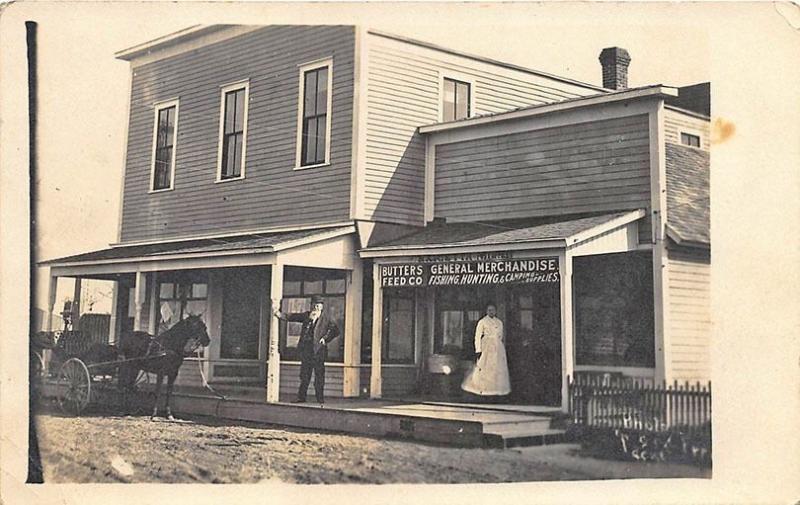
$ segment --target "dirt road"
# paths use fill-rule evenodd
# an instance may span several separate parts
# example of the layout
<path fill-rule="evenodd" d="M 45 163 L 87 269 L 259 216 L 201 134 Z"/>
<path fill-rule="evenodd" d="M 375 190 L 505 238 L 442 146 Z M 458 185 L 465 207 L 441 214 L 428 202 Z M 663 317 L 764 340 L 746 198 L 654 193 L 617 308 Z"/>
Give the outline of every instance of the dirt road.
<path fill-rule="evenodd" d="M 274 480 L 290 483 L 422 483 L 503 482 L 648 477 L 708 477 L 710 472 L 687 466 L 602 461 L 577 455 L 577 446 L 569 445 L 503 450 L 449 448 L 401 441 L 375 439 L 331 433 L 318 433 L 288 428 L 241 423 L 230 425 L 207 418 L 194 418 L 180 422 L 150 421 L 148 417 L 105 414 L 76 418 L 68 417 L 49 411 L 36 416 L 45 482 L 174 482 L 249 483 Z"/>

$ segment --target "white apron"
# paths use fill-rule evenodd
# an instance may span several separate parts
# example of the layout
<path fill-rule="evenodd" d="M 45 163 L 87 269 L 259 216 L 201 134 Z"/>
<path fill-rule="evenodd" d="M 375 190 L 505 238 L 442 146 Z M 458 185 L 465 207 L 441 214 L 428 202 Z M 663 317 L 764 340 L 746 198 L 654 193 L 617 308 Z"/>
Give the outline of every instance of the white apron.
<path fill-rule="evenodd" d="M 497 325 L 479 324 L 476 333 L 476 349 L 481 355 L 474 367 L 468 371 L 461 386 L 464 391 L 479 395 L 507 395 L 511 391 L 506 352 L 504 346 L 502 336 L 502 325 L 498 320 L 499 326 L 498 331 L 491 331 L 496 329 Z M 485 326 L 487 331 L 482 331 Z"/>

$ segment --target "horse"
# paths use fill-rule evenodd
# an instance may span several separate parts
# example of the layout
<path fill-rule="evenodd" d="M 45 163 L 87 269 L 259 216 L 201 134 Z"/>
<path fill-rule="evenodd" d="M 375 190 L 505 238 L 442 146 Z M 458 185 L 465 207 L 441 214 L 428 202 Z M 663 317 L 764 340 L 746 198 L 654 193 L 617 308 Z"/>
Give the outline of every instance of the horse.
<path fill-rule="evenodd" d="M 156 337 L 142 331 L 123 333 L 118 344 L 118 351 L 123 361 L 120 365 L 118 384 L 123 391 L 130 391 L 140 370 L 156 374 L 155 404 L 150 419 L 154 419 L 158 413 L 159 395 L 164 377 L 167 377 L 166 410 L 166 418 L 171 421 L 175 420 L 169 406 L 174 383 L 185 357 L 190 356 L 199 347 L 209 346 L 210 341 L 205 324 L 199 315 L 190 315 Z"/>

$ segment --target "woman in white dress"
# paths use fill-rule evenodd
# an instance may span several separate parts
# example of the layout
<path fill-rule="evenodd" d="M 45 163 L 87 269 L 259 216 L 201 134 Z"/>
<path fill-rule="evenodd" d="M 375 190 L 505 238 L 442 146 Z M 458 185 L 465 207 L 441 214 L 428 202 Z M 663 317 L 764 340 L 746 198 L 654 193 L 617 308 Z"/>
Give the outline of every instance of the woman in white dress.
<path fill-rule="evenodd" d="M 503 322 L 496 317 L 496 306 L 489 304 L 486 310 L 487 315 L 477 322 L 475 337 L 475 351 L 481 354 L 474 367 L 467 374 L 461 386 L 463 390 L 475 394 L 485 396 L 500 396 L 509 394 L 511 390 L 507 359 L 504 342 Z"/>

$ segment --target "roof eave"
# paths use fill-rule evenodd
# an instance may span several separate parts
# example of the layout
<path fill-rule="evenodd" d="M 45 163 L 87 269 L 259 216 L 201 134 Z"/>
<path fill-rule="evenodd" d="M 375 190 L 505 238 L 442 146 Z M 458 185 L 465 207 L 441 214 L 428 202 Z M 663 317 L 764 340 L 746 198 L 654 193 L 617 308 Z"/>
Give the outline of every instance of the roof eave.
<path fill-rule="evenodd" d="M 358 251 L 360 258 L 375 258 L 403 256 L 418 256 L 433 255 L 457 249 L 479 252 L 488 250 L 537 249 L 566 248 L 566 238 L 544 238 L 542 239 L 502 242 L 487 244 L 468 244 L 462 243 L 427 245 L 384 247 L 365 248 Z"/>
<path fill-rule="evenodd" d="M 165 49 L 202 36 L 228 29 L 236 25 L 217 24 L 213 25 L 194 25 L 184 29 L 172 33 L 117 52 L 115 54 L 115 58 L 128 61 L 132 61 L 141 56 Z"/>
<path fill-rule="evenodd" d="M 677 245 L 682 247 L 686 247 L 706 250 L 710 250 L 710 242 L 694 240 L 686 238 L 680 235 L 681 234 L 667 223 L 666 230 L 667 237 Z"/>
<path fill-rule="evenodd" d="M 677 88 L 659 85 L 649 87 L 606 94 L 593 95 L 577 99 L 542 105 L 485 116 L 443 123 L 420 126 L 417 131 L 422 134 L 428 134 L 495 123 L 510 120 L 521 119 L 586 107 L 599 106 L 626 101 L 646 99 L 661 99 L 677 96 Z"/>

